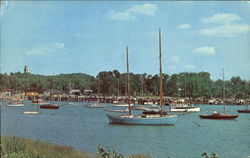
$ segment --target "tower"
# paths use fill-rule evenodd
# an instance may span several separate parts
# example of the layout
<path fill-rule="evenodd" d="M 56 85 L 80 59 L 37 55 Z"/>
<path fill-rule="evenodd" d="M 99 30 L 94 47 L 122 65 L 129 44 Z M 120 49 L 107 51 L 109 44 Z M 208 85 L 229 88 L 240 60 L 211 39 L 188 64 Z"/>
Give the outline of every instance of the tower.
<path fill-rule="evenodd" d="M 29 70 L 27 64 L 24 68 L 24 73 L 29 73 Z"/>

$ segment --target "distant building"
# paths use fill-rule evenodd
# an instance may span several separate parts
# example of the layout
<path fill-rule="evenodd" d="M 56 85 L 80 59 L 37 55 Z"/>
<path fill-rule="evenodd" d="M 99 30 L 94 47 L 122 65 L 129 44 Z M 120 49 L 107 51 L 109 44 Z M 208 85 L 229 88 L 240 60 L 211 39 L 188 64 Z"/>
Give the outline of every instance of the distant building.
<path fill-rule="evenodd" d="M 24 69 L 24 73 L 29 73 L 29 71 L 28 66 L 25 66 Z"/>
<path fill-rule="evenodd" d="M 81 95 L 80 90 L 78 89 L 71 89 L 69 92 L 70 95 Z"/>
<path fill-rule="evenodd" d="M 40 94 L 37 92 L 29 91 L 25 93 L 26 96 L 31 97 L 38 96 Z"/>

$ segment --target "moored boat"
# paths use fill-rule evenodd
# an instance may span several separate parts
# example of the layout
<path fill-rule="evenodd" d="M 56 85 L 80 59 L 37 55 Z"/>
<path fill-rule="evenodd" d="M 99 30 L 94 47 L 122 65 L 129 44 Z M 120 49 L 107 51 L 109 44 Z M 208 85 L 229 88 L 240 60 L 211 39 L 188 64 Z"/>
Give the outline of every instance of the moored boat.
<path fill-rule="evenodd" d="M 170 111 L 173 112 L 199 112 L 200 111 L 200 107 L 197 107 L 189 106 L 187 107 L 179 107 L 171 108 Z"/>
<path fill-rule="evenodd" d="M 86 107 L 91 108 L 103 108 L 107 105 L 105 103 L 95 102 L 90 102 L 86 104 Z"/>
<path fill-rule="evenodd" d="M 143 111 L 143 114 L 148 115 L 160 115 L 161 114 L 161 110 L 159 109 L 147 109 Z M 167 111 L 162 111 L 163 116 L 164 115 L 167 115 Z"/>
<path fill-rule="evenodd" d="M 136 116 L 130 115 L 116 116 L 112 115 L 108 115 L 109 123 L 114 124 L 119 124 L 136 125 L 174 125 L 176 123 L 177 119 L 176 115 L 141 115 Z"/>
<path fill-rule="evenodd" d="M 229 120 L 227 119 L 231 120 L 230 119 L 232 120 L 237 118 L 239 116 L 237 115 L 232 115 L 222 114 L 216 111 L 214 111 L 212 115 L 199 115 L 200 118 L 205 119 L 218 119 Z"/>
<path fill-rule="evenodd" d="M 36 115 L 40 113 L 37 111 L 24 111 L 23 114 L 28 115 Z"/>
<path fill-rule="evenodd" d="M 236 110 L 240 113 L 250 113 L 250 110 L 244 109 L 246 110 Z"/>
<path fill-rule="evenodd" d="M 32 100 L 33 105 L 34 104 L 43 105 L 50 104 L 48 103 L 47 103 L 39 99 L 40 100 Z"/>
<path fill-rule="evenodd" d="M 18 101 L 12 101 L 8 103 L 8 106 L 17 107 L 24 106 L 24 104 Z"/>
<path fill-rule="evenodd" d="M 129 105 L 128 103 L 113 103 L 112 106 L 117 107 L 128 107 Z M 129 106 L 133 106 L 133 104 L 130 104 L 131 105 Z"/>
<path fill-rule="evenodd" d="M 250 113 L 250 109 L 248 109 L 248 105 L 247 104 L 246 109 L 242 110 L 236 110 L 240 113 Z"/>
<path fill-rule="evenodd" d="M 45 105 L 41 105 L 40 108 L 45 109 L 57 109 L 61 106 L 59 106 L 55 104 L 47 104 Z"/>
<path fill-rule="evenodd" d="M 120 109 L 122 110 L 116 109 L 107 109 L 104 111 L 111 112 L 124 113 L 126 113 L 130 110 L 128 109 Z"/>
<path fill-rule="evenodd" d="M 159 41 L 160 67 L 160 114 L 149 115 L 145 115 L 145 114 L 134 116 L 136 115 L 132 115 L 131 111 L 130 100 L 130 82 L 129 73 L 128 54 L 128 47 L 126 48 L 127 64 L 127 80 L 128 104 L 128 108 L 129 110 L 127 115 L 118 116 L 112 115 L 107 115 L 110 124 L 114 124 L 133 125 L 173 125 L 176 123 L 177 119 L 177 115 L 163 115 L 163 86 L 162 77 L 163 79 L 162 73 L 162 69 L 161 56 L 162 58 L 161 51 L 161 32 L 159 29 Z"/>

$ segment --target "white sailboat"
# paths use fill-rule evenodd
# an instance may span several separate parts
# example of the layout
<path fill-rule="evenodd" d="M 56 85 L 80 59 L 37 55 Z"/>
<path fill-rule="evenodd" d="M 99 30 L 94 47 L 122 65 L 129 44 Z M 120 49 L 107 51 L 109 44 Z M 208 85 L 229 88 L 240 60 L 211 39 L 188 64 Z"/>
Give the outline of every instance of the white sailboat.
<path fill-rule="evenodd" d="M 163 96 L 162 77 L 162 67 L 161 56 L 162 58 L 161 49 L 161 30 L 159 30 L 159 46 L 160 70 L 160 101 L 161 109 L 160 114 L 148 115 L 138 115 L 136 116 L 131 114 L 130 97 L 130 82 L 129 73 L 128 54 L 128 47 L 126 48 L 127 62 L 127 75 L 128 101 L 129 107 L 128 105 L 129 110 L 127 115 L 118 116 L 114 115 L 107 115 L 109 120 L 109 123 L 112 124 L 119 124 L 128 125 L 126 124 L 135 125 L 173 125 L 176 123 L 177 119 L 177 115 L 163 115 Z"/>
<path fill-rule="evenodd" d="M 9 102 L 7 106 L 13 107 L 17 107 L 24 106 L 24 104 L 22 102 L 18 101 L 12 101 L 10 102 Z"/>

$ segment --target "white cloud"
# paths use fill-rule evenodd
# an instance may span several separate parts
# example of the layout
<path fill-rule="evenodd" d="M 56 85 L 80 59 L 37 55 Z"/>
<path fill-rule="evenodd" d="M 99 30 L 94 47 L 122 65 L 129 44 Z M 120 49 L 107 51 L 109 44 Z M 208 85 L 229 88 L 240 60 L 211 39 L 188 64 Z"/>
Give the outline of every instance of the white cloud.
<path fill-rule="evenodd" d="M 179 63 L 180 58 L 177 56 L 171 56 L 170 59 L 171 62 L 175 63 Z"/>
<path fill-rule="evenodd" d="M 214 47 L 204 46 L 205 47 L 201 47 L 194 49 L 194 53 L 197 54 L 208 55 L 212 55 L 216 53 L 215 48 Z"/>
<path fill-rule="evenodd" d="M 184 68 L 184 69 L 191 70 L 196 69 L 196 66 L 195 66 L 191 64 L 187 64 L 189 65 L 185 65 Z"/>
<path fill-rule="evenodd" d="M 250 31 L 250 25 L 246 24 L 225 24 L 227 25 L 223 25 L 211 28 L 208 28 L 200 30 L 200 33 L 204 35 L 219 37 L 229 37 L 233 36 L 237 34 L 248 32 Z"/>
<path fill-rule="evenodd" d="M 203 22 L 208 23 L 216 23 L 223 24 L 227 24 L 237 21 L 241 20 L 241 19 L 238 15 L 230 13 L 219 13 L 212 16 L 213 17 L 201 18 L 202 23 Z"/>
<path fill-rule="evenodd" d="M 136 5 L 131 7 L 128 11 L 130 12 L 143 14 L 150 15 L 154 15 L 156 10 L 157 10 L 157 6 L 152 4 L 145 4 L 141 5 Z"/>
<path fill-rule="evenodd" d="M 178 26 L 175 28 L 182 29 L 188 29 L 192 27 L 188 24 L 183 24 Z"/>
<path fill-rule="evenodd" d="M 211 36 L 216 37 L 230 37 L 234 36 L 238 34 L 245 33 L 250 31 L 250 25 L 246 24 L 234 23 L 241 20 L 241 16 L 240 18 L 238 15 L 230 13 L 220 13 L 216 14 L 211 17 L 205 18 L 203 18 L 200 20 L 206 23 L 215 23 L 220 25 L 209 28 L 206 28 L 199 30 L 199 33 L 203 35 Z"/>
<path fill-rule="evenodd" d="M 152 4 L 145 4 L 141 5 L 135 5 L 128 9 L 123 12 L 120 12 L 110 11 L 108 18 L 108 19 L 115 20 L 124 20 L 135 19 L 135 18 L 137 14 L 150 15 L 154 15 L 157 9 L 157 6 Z"/>
<path fill-rule="evenodd" d="M 23 50 L 25 54 L 32 55 L 44 55 L 54 51 L 60 49 L 64 48 L 64 43 L 60 43 L 58 42 L 51 45 L 43 46 L 37 46 L 30 49 Z"/>
<path fill-rule="evenodd" d="M 64 43 L 58 43 L 58 42 L 53 45 L 57 48 L 64 48 Z"/>
<path fill-rule="evenodd" d="M 117 20 L 125 20 L 134 19 L 135 17 L 134 16 L 130 14 L 131 13 L 127 11 L 123 12 L 119 12 L 111 11 L 109 16 L 108 19 Z"/>

